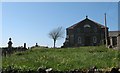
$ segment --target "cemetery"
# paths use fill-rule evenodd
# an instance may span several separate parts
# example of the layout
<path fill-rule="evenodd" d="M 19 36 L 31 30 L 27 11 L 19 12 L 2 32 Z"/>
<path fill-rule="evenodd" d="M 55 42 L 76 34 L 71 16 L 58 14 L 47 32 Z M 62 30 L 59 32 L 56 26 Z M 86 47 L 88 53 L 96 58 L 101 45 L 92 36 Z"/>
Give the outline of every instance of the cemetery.
<path fill-rule="evenodd" d="M 1 31 L 2 37 L 1 35 L 2 45 L 0 46 L 1 58 L 1 63 L 0 72 L 3 73 L 120 73 L 120 31 L 118 26 L 120 22 L 118 19 L 119 19 L 119 13 L 120 2 L 93 2 L 87 1 L 89 2 L 69 1 L 59 1 L 46 1 L 38 2 L 33 0 L 33 2 L 31 1 L 19 2 L 9 2 L 9 0 L 6 2 L 2 1 L 1 6 L 2 16 Z M 62 42 L 57 40 L 62 39 Z M 51 31 L 49 30 L 54 29 Z M 45 46 L 40 46 L 43 45 Z"/>
<path fill-rule="evenodd" d="M 77 41 L 72 41 L 72 44 L 70 44 L 72 38 L 70 38 L 69 34 L 70 36 L 72 34 L 74 34 L 68 31 L 66 31 L 70 33 L 68 34 L 66 35 L 69 36 L 69 39 L 67 36 L 65 42 L 61 48 L 56 48 L 55 45 L 55 40 L 54 43 L 54 47 L 52 48 L 47 47 L 49 46 L 39 46 L 38 43 L 35 43 L 35 46 L 29 47 L 28 48 L 26 47 L 27 43 L 23 43 L 23 46 L 15 47 L 14 48 L 12 40 L 13 39 L 9 38 L 8 45 L 7 47 L 3 47 L 1 48 L 2 50 L 2 73 L 120 73 L 120 61 L 119 40 L 120 36 L 118 31 L 109 31 L 109 38 L 107 35 L 108 42 L 106 47 L 106 43 L 105 39 L 104 34 L 102 39 L 99 37 L 100 35 L 106 33 L 104 32 L 99 35 L 97 34 L 93 36 L 93 34 L 91 34 L 91 37 L 93 37 L 93 41 L 92 39 L 87 39 L 90 37 L 86 37 L 86 43 L 82 41 L 85 39 L 77 39 L 75 40 Z M 104 27 L 104 30 L 106 27 L 95 23 L 96 22 L 89 20 L 86 16 L 85 22 L 94 23 L 99 26 L 98 28 L 100 27 Z M 85 29 L 88 29 L 89 25 L 88 24 L 86 25 L 85 23 Z M 76 27 L 74 25 L 68 28 L 70 31 L 72 27 Z M 86 36 L 90 36 L 90 34 L 85 34 Z M 98 38 L 94 38 L 94 36 L 98 36 Z M 56 31 L 55 31 L 51 33 L 56 33 Z M 78 36 L 78 38 L 82 36 L 80 35 Z M 58 30 L 57 35 L 59 31 L 60 30 Z M 96 30 L 95 33 L 97 33 Z M 53 39 L 55 38 L 53 37 L 52 37 Z M 84 36 L 82 37 L 83 38 L 84 38 Z M 67 45 L 66 43 L 67 41 Z M 73 42 L 77 42 L 75 43 Z M 77 43 L 77 45 L 75 44 Z M 76 31 L 77 33 L 77 30 Z M 92 41 L 94 42 L 91 42 Z"/>
<path fill-rule="evenodd" d="M 52 48 L 47 47 L 49 46 L 39 46 L 37 42 L 34 46 L 26 48 L 27 43 L 23 43 L 23 46 L 15 47 L 13 47 L 13 43 L 11 38 L 9 38 L 8 45 L 7 47 L 3 47 L 1 48 L 2 50 L 2 73 L 120 73 L 120 53 L 119 49 L 120 43 L 119 44 L 120 34 L 119 36 L 120 32 L 118 31 L 109 31 L 109 33 L 107 37 L 107 46 L 105 46 L 106 44 L 105 38 L 104 36 L 106 35 L 101 36 L 104 38 L 98 37 L 106 32 L 104 32 L 104 31 L 98 35 L 97 32 L 98 31 L 93 31 L 97 34 L 90 34 L 92 33 L 88 31 L 84 34 L 87 36 L 91 36 L 89 37 L 84 38 L 83 34 L 76 37 L 80 39 L 78 39 L 71 37 L 72 35 L 73 34 L 74 37 L 77 33 L 73 33 L 69 32 L 71 29 L 72 30 L 75 25 L 69 27 L 69 31 L 68 31 L 68 27 L 66 31 L 70 34 L 67 33 L 67 36 L 65 42 L 61 48 L 57 48 L 55 47 L 55 43 L 57 39 L 54 39 L 54 37 L 51 37 L 55 40 L 54 43 L 54 47 Z M 94 24 L 98 26 L 94 27 L 100 26 L 97 28 L 101 28 L 103 30 L 101 27 L 107 28 L 106 27 L 98 24 L 93 21 L 89 20 L 86 16 L 85 23 L 88 22 L 91 24 Z M 90 25 L 86 24 L 88 25 L 85 24 L 85 29 L 89 30 Z M 58 34 L 59 31 L 58 29 L 58 32 L 54 31 L 54 32 Z M 76 32 L 77 32 L 77 28 L 75 28 Z M 81 37 L 83 38 L 85 39 L 81 39 Z M 86 42 L 82 42 L 85 41 L 86 39 Z M 82 34 L 84 33 L 82 32 L 81 32 Z M 52 34 L 51 34 L 52 36 L 54 35 Z M 94 37 L 95 35 L 96 37 L 96 38 Z M 93 41 L 92 39 L 93 36 Z M 89 32 L 89 34 L 87 33 Z M 61 31 L 61 28 L 60 29 Z M 76 40 L 73 40 L 74 39 Z"/>
<path fill-rule="evenodd" d="M 27 50 L 26 45 L 26 43 L 24 43 L 24 47 L 20 46 L 22 47 L 12 47 L 12 43 L 13 44 L 11 40 L 11 38 L 9 38 L 8 47 L 3 47 L 2 50 L 2 56 L 5 56 L 10 55 L 15 52 L 20 51 L 18 52 Z"/>
<path fill-rule="evenodd" d="M 12 45 L 13 43 L 11 38 L 9 38 L 8 45 L 9 46 L 5 49 L 6 48 L 1 48 L 3 49 L 2 54 L 3 54 L 2 61 L 3 65 L 2 66 L 2 73 L 120 73 L 119 70 L 120 53 L 118 50 L 110 49 L 112 48 L 107 48 L 104 46 L 91 46 L 83 47 L 65 48 L 59 48 L 53 49 L 55 48 L 41 47 L 37 44 L 39 43 L 34 44 L 36 45 L 31 48 L 26 48 L 26 44 L 25 42 L 23 47 L 18 47 L 14 48 Z M 11 47 L 11 51 L 10 49 Z"/>

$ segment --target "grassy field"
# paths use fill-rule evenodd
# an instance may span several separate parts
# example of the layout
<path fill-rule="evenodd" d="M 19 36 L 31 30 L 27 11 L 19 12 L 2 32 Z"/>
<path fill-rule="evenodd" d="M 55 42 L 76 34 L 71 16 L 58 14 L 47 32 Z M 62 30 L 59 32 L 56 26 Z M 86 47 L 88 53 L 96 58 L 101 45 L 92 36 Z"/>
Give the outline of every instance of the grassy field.
<path fill-rule="evenodd" d="M 66 48 L 58 49 L 42 48 L 33 48 L 32 50 L 28 50 L 24 52 L 18 52 L 14 54 L 9 57 L 3 57 L 2 60 L 3 63 L 2 63 L 3 68 L 5 68 L 10 65 L 15 67 L 16 68 L 23 69 L 28 70 L 26 69 L 31 69 L 35 70 L 39 68 L 39 67 L 44 68 L 48 67 L 49 69 L 50 67 L 53 68 L 55 70 L 60 70 L 64 71 L 64 70 L 81 69 L 87 69 L 93 66 L 96 66 L 101 69 L 108 69 L 113 67 L 117 67 L 118 65 L 119 60 L 120 62 L 120 53 L 119 51 L 106 48 L 103 46 L 98 46 L 96 47 L 88 47 L 72 48 Z"/>

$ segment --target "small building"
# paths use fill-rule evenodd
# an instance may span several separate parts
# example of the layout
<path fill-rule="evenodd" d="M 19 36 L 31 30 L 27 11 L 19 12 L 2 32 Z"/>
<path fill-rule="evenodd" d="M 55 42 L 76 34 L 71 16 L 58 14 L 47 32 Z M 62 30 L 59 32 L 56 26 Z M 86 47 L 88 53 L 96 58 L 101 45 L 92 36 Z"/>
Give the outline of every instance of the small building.
<path fill-rule="evenodd" d="M 120 32 L 117 37 L 117 49 L 119 49 L 120 51 Z"/>
<path fill-rule="evenodd" d="M 109 45 L 111 45 L 113 47 L 117 47 L 118 43 L 118 36 L 120 33 L 120 31 L 109 31 L 109 41 L 110 41 Z"/>
<path fill-rule="evenodd" d="M 109 37 L 110 45 L 114 47 L 118 47 L 117 46 L 118 41 L 117 43 L 118 40 L 118 34 L 120 34 L 120 31 L 109 31 Z"/>
<path fill-rule="evenodd" d="M 107 29 L 107 38 L 109 34 L 108 33 L 108 27 L 106 27 L 105 26 L 94 21 L 88 18 L 88 16 L 85 16 L 87 17 L 83 20 L 71 26 L 66 29 L 66 37 L 65 41 L 63 45 L 63 47 L 72 47 L 87 46 L 94 46 L 101 45 L 106 43 L 105 40 L 105 27 Z"/>

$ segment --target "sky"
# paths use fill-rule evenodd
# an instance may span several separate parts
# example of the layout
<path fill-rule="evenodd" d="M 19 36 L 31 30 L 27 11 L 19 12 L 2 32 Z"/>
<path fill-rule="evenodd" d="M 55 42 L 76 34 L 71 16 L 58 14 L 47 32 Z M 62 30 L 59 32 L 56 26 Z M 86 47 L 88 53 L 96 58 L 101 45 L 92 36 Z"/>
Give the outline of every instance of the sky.
<path fill-rule="evenodd" d="M 65 34 L 64 33 L 64 38 L 57 40 L 56 46 L 58 47 L 62 46 L 65 40 L 66 34 L 66 28 L 80 21 L 85 19 L 87 14 L 89 19 L 90 19 L 103 25 L 104 25 L 104 13 L 108 14 L 107 15 L 107 24 L 109 28 L 110 31 L 113 31 L 118 30 L 118 3 L 116 2 L 3 2 L 2 5 L 2 45 L 0 46 L 4 47 L 7 46 L 8 39 L 11 37 L 12 38 L 13 46 L 15 47 L 19 46 L 23 46 L 23 43 L 27 43 L 27 47 L 28 45 L 29 47 L 35 45 L 35 43 L 38 43 L 38 45 L 52 47 L 53 45 L 53 40 L 48 37 L 48 33 L 54 29 L 60 26 L 62 26 L 64 30 Z"/>
<path fill-rule="evenodd" d="M 0 0 L 3 2 L 118 2 L 120 0 Z"/>
<path fill-rule="evenodd" d="M 120 1 L 118 4 L 118 20 L 120 20 L 120 12 L 119 14 L 120 10 Z M 118 21 L 118 30 L 120 30 L 120 21 Z"/>

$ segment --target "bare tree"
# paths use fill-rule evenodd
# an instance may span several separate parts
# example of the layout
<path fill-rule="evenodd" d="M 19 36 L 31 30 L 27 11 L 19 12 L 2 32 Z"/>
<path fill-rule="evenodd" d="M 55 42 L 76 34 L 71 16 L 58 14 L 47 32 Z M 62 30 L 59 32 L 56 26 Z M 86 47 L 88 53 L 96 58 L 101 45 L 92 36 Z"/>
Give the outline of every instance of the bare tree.
<path fill-rule="evenodd" d="M 55 48 L 56 41 L 61 38 L 63 38 L 64 31 L 63 31 L 62 27 L 59 27 L 55 29 L 50 32 L 49 35 L 50 38 L 53 39 L 54 47 Z"/>

